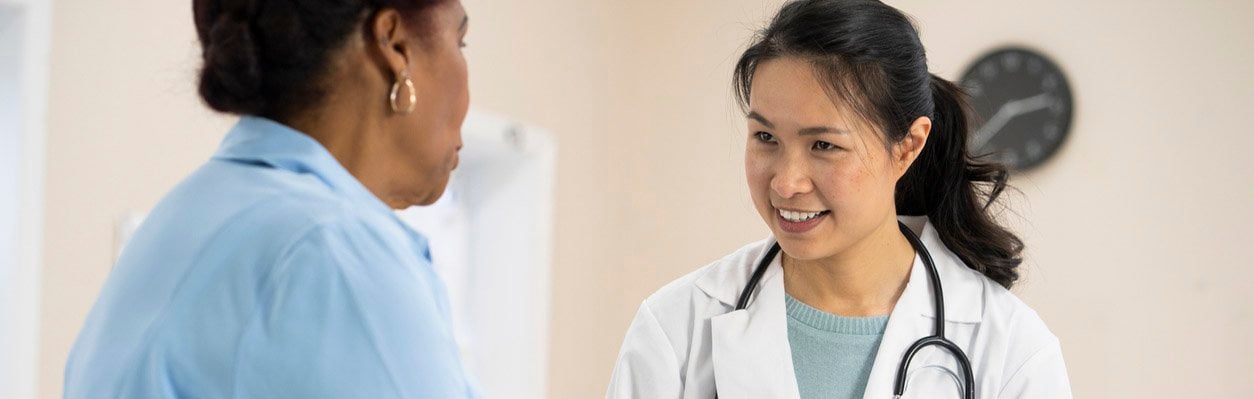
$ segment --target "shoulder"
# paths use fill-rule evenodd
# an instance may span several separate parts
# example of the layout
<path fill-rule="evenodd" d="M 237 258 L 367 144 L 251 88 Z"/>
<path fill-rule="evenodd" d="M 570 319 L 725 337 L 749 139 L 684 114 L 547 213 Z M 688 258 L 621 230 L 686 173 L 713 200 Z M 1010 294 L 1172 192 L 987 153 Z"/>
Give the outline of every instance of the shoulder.
<path fill-rule="evenodd" d="M 953 314 L 952 321 L 969 322 L 979 322 L 982 327 L 978 330 L 987 332 L 991 338 L 1005 341 L 1008 345 L 1036 348 L 1057 343 L 1057 339 L 1048 328 L 1037 312 L 1013 292 L 979 272 L 971 268 L 951 254 L 945 249 L 943 253 L 939 253 L 938 266 L 944 283 L 946 302 L 954 305 L 949 311 Z"/>
<path fill-rule="evenodd" d="M 1043 393 L 1049 397 L 1070 397 L 1069 381 L 1059 339 L 1048 327 L 1046 323 L 1036 311 L 1009 290 L 985 277 L 985 317 L 980 329 L 997 341 L 989 347 L 995 353 L 1003 353 L 1004 359 L 994 368 L 1003 381 L 1000 397 L 1022 397 L 1039 395 Z"/>
<path fill-rule="evenodd" d="M 751 275 L 753 267 L 764 253 L 774 241 L 769 238 L 748 244 L 733 252 L 667 284 L 649 296 L 645 301 L 645 306 L 649 306 L 655 314 L 664 316 L 677 310 L 676 305 L 691 303 L 706 303 L 733 302 L 735 297 Z"/>
<path fill-rule="evenodd" d="M 215 159 L 202 166 L 174 187 L 153 210 L 152 216 L 156 217 L 164 213 L 184 221 L 200 220 L 206 222 L 224 224 L 243 222 L 247 224 L 273 224 L 298 229 L 324 222 L 329 219 L 348 217 L 359 211 L 313 174 L 296 172 L 250 164 L 223 161 Z"/>
<path fill-rule="evenodd" d="M 215 160 L 202 167 L 174 188 L 149 215 L 141 230 L 149 230 L 156 242 L 169 242 L 161 237 L 178 235 L 203 244 L 210 251 L 217 249 L 234 253 L 236 257 L 250 257 L 265 263 L 267 259 L 277 260 L 297 249 L 331 251 L 343 246 L 362 248 L 370 245 L 387 251 L 340 251 L 340 255 L 370 255 L 384 253 L 412 254 L 415 249 L 413 234 L 393 215 L 376 207 L 356 204 L 333 190 L 313 175 L 283 170 Z"/>
<path fill-rule="evenodd" d="M 984 307 L 984 322 L 990 331 L 997 331 L 1002 332 L 1007 340 L 1007 344 L 1017 348 L 1017 352 L 1033 352 L 1049 346 L 1057 346 L 1059 341 L 1046 324 L 1040 315 L 1024 301 L 1008 289 L 980 274 L 984 286 L 983 293 L 985 298 Z"/>
<path fill-rule="evenodd" d="M 1035 354 L 1058 349 L 1059 342 L 1036 311 L 1008 289 L 968 266 L 963 260 L 947 247 L 934 228 L 925 220 L 912 220 L 921 227 L 916 229 L 922 242 L 930 251 L 943 287 L 947 321 L 955 324 L 955 334 L 970 334 L 969 338 L 988 353 L 1000 354 L 1007 366 L 1023 364 Z M 913 300 L 920 301 L 913 304 L 927 314 L 931 313 L 932 300 L 929 295 L 915 295 Z M 911 284 L 924 284 L 923 280 L 912 275 Z"/>
<path fill-rule="evenodd" d="M 1065 387 L 1067 383 L 1060 342 L 1037 312 L 1024 301 L 1008 289 L 955 259 L 952 263 L 940 260 L 942 279 L 945 283 L 947 307 L 954 315 L 952 319 L 954 339 L 972 345 L 966 350 L 981 353 L 986 365 L 985 375 L 1000 380 L 1008 393 L 1027 379 L 1057 387 Z"/>
<path fill-rule="evenodd" d="M 693 339 L 703 332 L 710 318 L 733 310 L 735 299 L 748 279 L 757 260 L 774 241 L 767 239 L 748 244 L 737 250 L 665 285 L 644 300 L 637 315 L 638 322 L 647 322 L 655 325 L 667 338 L 678 353 L 686 353 Z"/>
<path fill-rule="evenodd" d="M 409 243 L 401 239 L 406 237 L 402 227 L 384 215 L 375 215 L 334 198 L 326 199 L 302 198 L 298 196 L 284 196 L 263 199 L 230 223 L 243 234 L 237 237 L 255 240 L 281 257 L 290 257 L 299 253 L 320 253 L 329 260 L 334 260 L 340 263 L 399 252 Z"/>
<path fill-rule="evenodd" d="M 1065 367 L 1062 362 L 1060 342 L 1036 311 L 1011 291 L 976 271 L 964 266 L 964 272 L 975 283 L 965 287 L 971 296 L 981 298 L 982 304 L 979 308 L 979 326 L 974 330 L 958 329 L 957 335 L 972 334 L 973 349 L 985 354 L 986 359 L 1001 359 L 990 364 L 990 375 L 995 375 L 1006 383 L 1023 378 L 1057 380 L 1065 382 Z"/>
<path fill-rule="evenodd" d="M 946 245 L 930 222 L 925 219 L 907 219 L 906 224 L 915 223 L 918 236 L 934 262 L 943 287 L 946 305 L 946 319 L 951 322 L 982 324 L 979 331 L 987 332 L 989 338 L 998 341 L 1005 340 L 1013 345 L 1040 346 L 1058 342 L 1038 314 L 1022 300 L 1009 290 L 968 265 Z M 912 285 L 917 278 L 911 276 Z M 930 303 L 923 307 L 930 309 Z M 917 283 L 923 283 L 921 278 Z"/>
<path fill-rule="evenodd" d="M 690 353 L 701 345 L 700 341 L 707 331 L 710 318 L 730 311 L 734 306 L 728 298 L 738 293 L 743 280 L 747 280 L 756 259 L 773 240 L 763 240 L 748 245 L 670 282 L 650 295 L 642 302 L 626 335 L 619 362 L 622 368 L 624 363 L 632 364 L 644 362 L 653 365 L 651 369 L 663 369 L 684 368 Z M 620 371 L 616 368 L 616 381 Z"/>

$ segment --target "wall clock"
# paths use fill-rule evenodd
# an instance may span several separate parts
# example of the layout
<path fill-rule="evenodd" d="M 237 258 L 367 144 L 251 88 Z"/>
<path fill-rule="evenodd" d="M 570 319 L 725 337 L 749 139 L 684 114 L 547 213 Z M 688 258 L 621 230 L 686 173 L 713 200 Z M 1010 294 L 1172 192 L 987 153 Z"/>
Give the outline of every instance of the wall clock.
<path fill-rule="evenodd" d="M 968 143 L 970 153 L 978 156 L 987 155 L 1013 170 L 1024 171 L 1038 166 L 1055 154 L 1068 135 L 1073 117 L 1073 97 L 1066 76 L 1058 66 L 1043 54 L 1026 48 L 1010 47 L 994 50 L 982 56 L 968 68 L 961 78 L 961 84 L 971 96 L 976 119 Z"/>

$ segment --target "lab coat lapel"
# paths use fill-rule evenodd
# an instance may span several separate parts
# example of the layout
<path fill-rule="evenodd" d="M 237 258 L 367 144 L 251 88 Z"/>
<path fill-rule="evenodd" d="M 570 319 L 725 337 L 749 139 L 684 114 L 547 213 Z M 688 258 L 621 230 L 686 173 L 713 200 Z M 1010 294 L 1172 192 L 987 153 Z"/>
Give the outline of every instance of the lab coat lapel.
<path fill-rule="evenodd" d="M 905 352 L 916 340 L 932 334 L 932 326 L 931 319 L 924 316 L 925 308 L 930 305 L 931 290 L 926 277 L 927 272 L 920 258 L 916 256 L 908 283 L 891 314 L 869 376 L 863 398 L 868 399 L 875 398 L 879 399 L 892 397 L 893 384 L 895 380 L 898 366 Z"/>
<path fill-rule="evenodd" d="M 782 273 L 777 258 L 765 273 L 748 308 L 713 317 L 711 321 L 712 341 L 712 358 L 718 395 L 723 399 L 758 398 L 799 398 L 788 339 Z"/>
<path fill-rule="evenodd" d="M 933 302 L 934 294 L 928 278 L 928 271 L 920 256 L 916 254 L 907 285 L 892 312 L 874 362 L 863 399 L 891 398 L 898 366 L 902 361 L 906 350 L 918 340 L 934 333 L 935 308 Z M 916 233 L 934 260 L 941 280 L 946 310 L 947 331 L 952 331 L 955 324 L 976 324 L 982 322 L 983 302 L 981 280 L 977 273 L 971 270 L 951 251 L 945 246 L 938 233 L 925 217 L 899 217 L 903 222 Z M 912 361 L 911 370 L 916 370 L 922 365 L 934 363 L 938 352 L 922 353 Z"/>

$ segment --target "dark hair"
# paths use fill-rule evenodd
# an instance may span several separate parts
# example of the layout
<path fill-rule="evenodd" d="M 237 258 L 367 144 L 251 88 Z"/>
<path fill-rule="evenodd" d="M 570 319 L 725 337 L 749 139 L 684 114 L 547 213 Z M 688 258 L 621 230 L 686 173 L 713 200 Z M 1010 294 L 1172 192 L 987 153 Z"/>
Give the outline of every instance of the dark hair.
<path fill-rule="evenodd" d="M 970 267 L 1007 288 L 1017 281 L 1023 243 L 1016 235 L 996 222 L 987 210 L 1006 187 L 1008 173 L 1003 166 L 974 158 L 967 150 L 970 121 L 969 101 L 961 87 L 929 73 L 925 53 L 915 27 L 907 16 L 894 8 L 875 0 L 797 0 L 786 4 L 739 59 L 734 72 L 735 93 L 741 105 L 747 107 L 755 67 L 764 61 L 782 57 L 798 57 L 811 63 L 830 95 L 843 99 L 858 113 L 883 131 L 889 144 L 903 140 L 915 118 L 926 116 L 933 120 L 930 138 L 920 155 L 897 184 L 895 203 L 899 214 L 928 216 L 945 245 Z"/>
<path fill-rule="evenodd" d="M 314 2 L 286 0 L 193 0 L 193 11 L 198 37 L 202 47 L 203 66 L 199 78 L 199 93 L 209 107 L 220 112 L 277 118 L 291 115 L 317 103 L 323 96 L 322 78 L 328 67 L 330 54 L 344 43 L 351 33 L 357 31 L 367 17 L 384 8 L 394 8 L 413 16 L 445 0 L 326 0 Z M 406 19 L 412 22 L 421 22 L 415 17 Z"/>

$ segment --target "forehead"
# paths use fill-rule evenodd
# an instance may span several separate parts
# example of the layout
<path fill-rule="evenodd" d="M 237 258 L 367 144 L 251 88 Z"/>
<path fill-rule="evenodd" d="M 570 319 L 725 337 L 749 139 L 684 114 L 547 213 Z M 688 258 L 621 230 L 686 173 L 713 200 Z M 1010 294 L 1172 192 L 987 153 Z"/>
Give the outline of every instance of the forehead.
<path fill-rule="evenodd" d="M 827 89 L 826 84 L 818 78 L 811 63 L 797 57 L 783 57 L 764 61 L 755 67 L 749 98 L 750 109 L 770 119 L 774 123 L 810 125 L 821 124 L 835 124 L 848 125 L 853 116 L 849 107 Z"/>
<path fill-rule="evenodd" d="M 435 24 L 437 29 L 443 31 L 455 31 L 459 29 L 463 21 L 466 16 L 466 12 L 462 5 L 461 1 L 454 0 L 452 1 L 443 1 L 428 8 L 425 12 L 428 20 Z"/>

